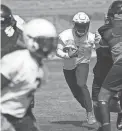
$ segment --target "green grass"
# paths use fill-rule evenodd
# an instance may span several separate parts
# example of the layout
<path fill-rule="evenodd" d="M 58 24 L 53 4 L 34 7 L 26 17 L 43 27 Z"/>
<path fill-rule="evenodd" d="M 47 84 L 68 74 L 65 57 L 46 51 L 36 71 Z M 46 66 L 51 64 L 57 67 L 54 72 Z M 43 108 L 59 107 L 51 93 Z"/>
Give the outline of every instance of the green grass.
<path fill-rule="evenodd" d="M 53 61 L 46 61 L 45 64 L 48 68 L 48 74 L 49 74 L 47 83 L 46 84 L 42 86 L 42 88 L 37 91 L 35 97 L 35 104 L 34 113 L 36 117 L 37 121 L 38 124 L 41 130 L 46 131 L 96 131 L 95 127 L 93 126 L 89 126 L 84 122 L 85 118 L 85 111 L 76 100 L 75 100 L 70 91 L 68 85 L 67 85 L 63 76 L 62 69 L 62 64 L 61 60 L 55 60 Z M 88 81 L 88 86 L 91 94 L 91 88 L 93 77 L 92 69 L 94 65 L 96 60 L 93 58 L 91 63 L 90 64 L 90 69 Z M 116 114 L 112 114 L 112 119 L 111 117 L 112 123 L 112 131 L 117 131 L 115 124 L 116 120 Z"/>

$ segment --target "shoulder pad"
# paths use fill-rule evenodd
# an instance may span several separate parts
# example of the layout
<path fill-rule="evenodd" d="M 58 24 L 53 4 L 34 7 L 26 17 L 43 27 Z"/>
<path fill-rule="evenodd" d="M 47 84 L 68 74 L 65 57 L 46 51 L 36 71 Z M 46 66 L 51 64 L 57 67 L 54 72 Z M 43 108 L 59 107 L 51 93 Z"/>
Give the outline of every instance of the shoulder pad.
<path fill-rule="evenodd" d="M 98 30 L 99 33 L 102 37 L 104 33 L 106 30 L 113 28 L 112 27 L 111 25 L 110 25 L 105 25 L 101 26 Z"/>
<path fill-rule="evenodd" d="M 64 31 L 59 34 L 59 37 L 63 42 L 70 39 L 70 40 L 74 40 L 73 39 L 72 29 L 68 29 Z"/>

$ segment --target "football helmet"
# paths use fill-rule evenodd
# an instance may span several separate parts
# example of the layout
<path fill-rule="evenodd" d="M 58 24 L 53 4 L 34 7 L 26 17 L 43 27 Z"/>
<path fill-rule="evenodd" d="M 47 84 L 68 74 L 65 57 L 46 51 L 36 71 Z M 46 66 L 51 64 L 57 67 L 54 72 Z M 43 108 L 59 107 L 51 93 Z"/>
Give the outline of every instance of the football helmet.
<path fill-rule="evenodd" d="M 1 8 L 0 13 L 1 17 L 0 15 L 1 29 L 4 29 L 9 26 L 13 24 L 13 18 L 12 13 L 10 8 L 5 5 L 1 4 Z M 15 23 L 14 22 L 14 24 L 15 24 Z"/>
<path fill-rule="evenodd" d="M 122 19 L 122 0 L 117 0 L 113 2 L 110 6 L 108 10 L 107 15 L 108 18 L 112 18 L 117 19 L 115 18 L 120 19 Z"/>
<path fill-rule="evenodd" d="M 89 17 L 86 13 L 82 12 L 78 12 L 75 16 L 74 14 L 73 21 L 72 19 L 74 27 L 76 35 L 80 37 L 84 36 L 88 31 L 90 23 L 90 21 Z"/>
<path fill-rule="evenodd" d="M 25 44 L 28 49 L 31 53 L 36 54 L 34 55 L 40 58 L 48 57 L 49 54 L 56 50 L 57 40 L 57 34 L 55 26 L 50 22 L 49 21 L 45 19 L 37 18 L 38 19 L 34 19 L 25 24 L 24 27 L 23 33 Z"/>

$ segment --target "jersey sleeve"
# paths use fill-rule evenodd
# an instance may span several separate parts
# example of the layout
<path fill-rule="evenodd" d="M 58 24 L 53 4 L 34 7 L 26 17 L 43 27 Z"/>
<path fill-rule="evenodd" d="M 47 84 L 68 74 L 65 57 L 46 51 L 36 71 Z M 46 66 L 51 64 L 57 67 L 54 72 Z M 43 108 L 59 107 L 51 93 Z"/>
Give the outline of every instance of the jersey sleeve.
<path fill-rule="evenodd" d="M 16 15 L 13 16 L 16 22 L 16 26 L 21 30 L 23 31 L 23 27 L 25 23 L 25 22 L 20 16 Z"/>
<path fill-rule="evenodd" d="M 18 57 L 19 59 L 16 60 L 18 54 L 16 53 L 13 53 L 5 55 L 0 61 L 0 64 L 1 68 L 0 73 L 9 80 L 11 80 L 15 77 L 20 66 L 20 60 L 19 55 Z"/>
<path fill-rule="evenodd" d="M 59 35 L 58 46 L 57 44 L 57 49 L 59 49 L 63 50 L 64 46 L 65 46 L 62 40 L 61 41 L 61 37 Z"/>

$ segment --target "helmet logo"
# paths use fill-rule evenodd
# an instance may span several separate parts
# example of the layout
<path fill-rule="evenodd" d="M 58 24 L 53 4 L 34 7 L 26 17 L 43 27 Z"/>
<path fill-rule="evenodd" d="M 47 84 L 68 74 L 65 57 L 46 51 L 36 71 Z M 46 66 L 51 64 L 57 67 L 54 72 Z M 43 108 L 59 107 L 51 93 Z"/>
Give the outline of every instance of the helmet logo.
<path fill-rule="evenodd" d="M 79 14 L 79 19 L 81 20 L 85 20 L 86 19 L 85 15 L 84 17 Z"/>

